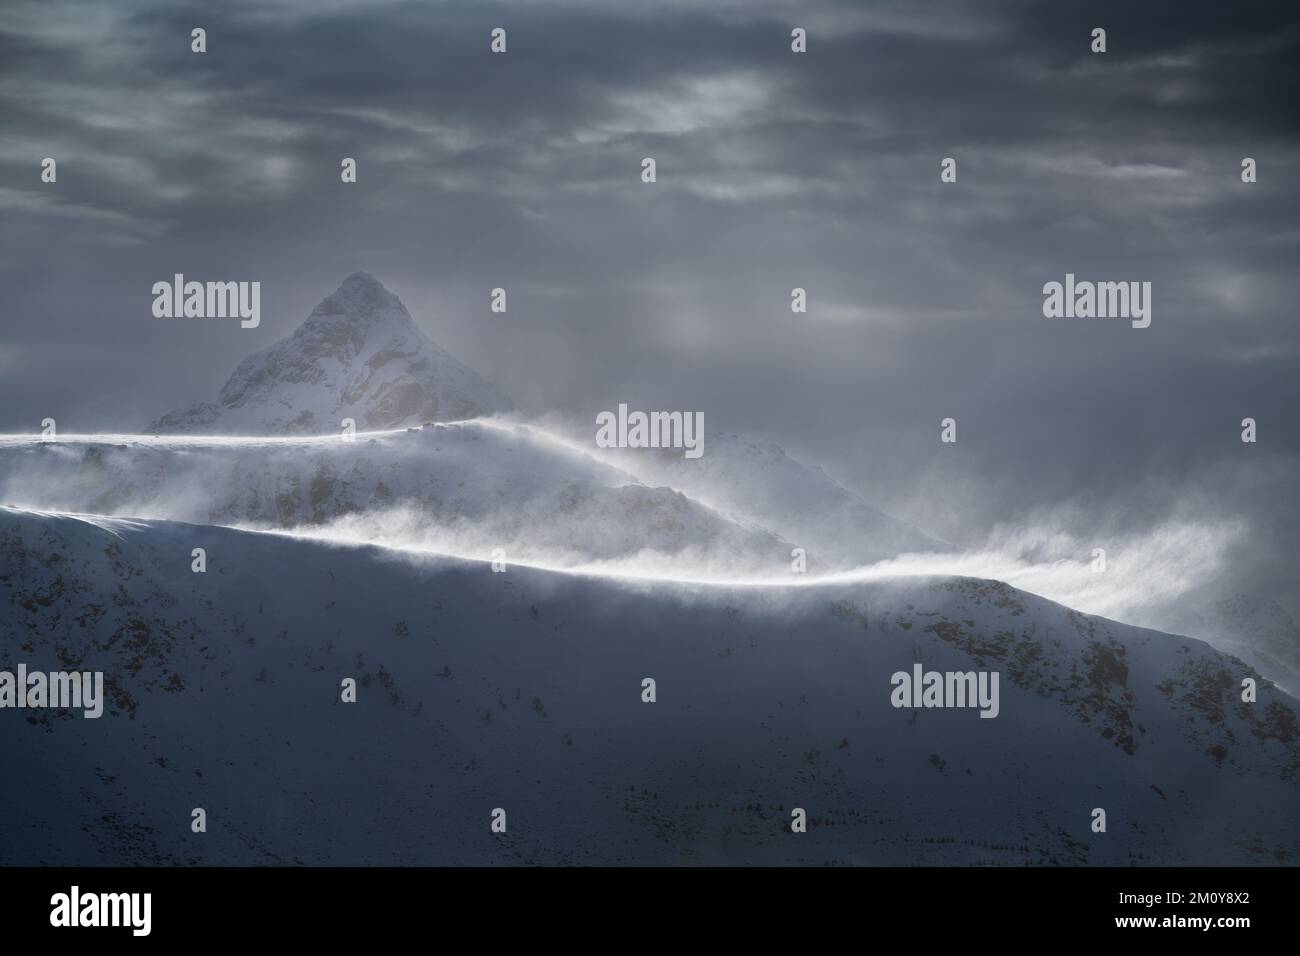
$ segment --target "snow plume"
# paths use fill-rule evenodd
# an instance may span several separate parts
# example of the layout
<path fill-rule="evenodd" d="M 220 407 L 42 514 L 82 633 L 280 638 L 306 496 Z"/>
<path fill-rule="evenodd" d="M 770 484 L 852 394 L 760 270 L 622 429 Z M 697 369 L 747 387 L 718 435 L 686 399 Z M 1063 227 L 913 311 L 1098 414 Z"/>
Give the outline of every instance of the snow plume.
<path fill-rule="evenodd" d="M 797 462 L 775 446 L 719 437 L 701 461 L 711 471 L 689 472 L 672 467 L 674 482 L 655 482 L 650 458 L 620 457 L 619 465 L 642 466 L 646 480 L 585 453 L 580 445 L 533 426 L 477 421 L 357 436 L 353 443 L 335 439 L 79 438 L 5 440 L 0 460 L 0 501 L 31 509 L 156 518 L 219 525 L 488 560 L 501 548 L 508 563 L 628 578 L 784 586 L 922 575 L 958 575 L 1001 580 L 1087 613 L 1174 630 L 1176 604 L 1239 584 L 1236 564 L 1259 527 L 1208 496 L 1189 491 L 1161 505 L 1110 513 L 1076 502 L 996 526 L 987 535 L 969 534 L 962 549 L 944 546 L 892 520 L 818 470 Z M 812 514 L 802 514 L 801 488 L 821 502 Z M 806 551 L 806 574 L 795 571 L 794 549 Z M 681 482 L 702 489 L 708 496 L 680 490 Z M 1104 571 L 1093 550 L 1105 549 Z"/>
<path fill-rule="evenodd" d="M 605 538 L 570 544 L 565 527 L 503 520 L 517 512 L 505 507 L 499 516 L 481 515 L 474 521 L 434 522 L 418 509 L 400 508 L 385 511 L 349 514 L 320 526 L 289 529 L 294 536 L 353 544 L 374 544 L 414 552 L 428 552 L 488 562 L 500 547 L 507 563 L 599 576 L 703 584 L 773 587 L 795 587 L 912 577 L 957 576 L 999 580 L 1086 613 L 1157 627 L 1164 612 L 1186 597 L 1199 593 L 1221 572 L 1226 555 L 1249 531 L 1244 521 L 1228 518 L 1214 520 L 1172 519 L 1144 532 L 1106 536 L 1104 571 L 1092 551 L 1100 539 L 1084 539 L 1049 523 L 997 528 L 983 545 L 963 552 L 909 554 L 848 570 L 795 573 L 774 547 L 769 570 L 727 548 L 685 544 L 624 550 L 617 524 L 590 523 L 585 527 L 601 531 Z"/>
<path fill-rule="evenodd" d="M 871 578 L 904 575 L 957 575 L 996 579 L 1086 613 L 1156 627 L 1162 610 L 1213 582 L 1224 567 L 1231 549 L 1247 536 L 1248 526 L 1242 519 L 1225 517 L 1217 519 L 1173 518 L 1142 531 L 1084 538 L 1048 523 L 996 528 L 984 544 L 957 553 L 906 555 L 857 571 Z M 1092 551 L 1099 548 L 1104 550 L 1104 568 Z"/>
<path fill-rule="evenodd" d="M 622 516 L 627 502 L 611 500 L 610 513 L 581 515 L 581 524 L 549 507 L 524 510 L 511 503 L 472 516 L 434 518 L 419 507 L 399 507 L 346 514 L 324 523 L 281 528 L 247 522 L 234 525 L 242 530 L 274 532 L 311 540 L 350 545 L 375 545 L 417 555 L 442 556 L 485 562 L 504 561 L 507 566 L 517 565 L 600 576 L 692 583 L 734 583 L 748 580 L 798 584 L 788 567 L 788 546 L 766 532 L 723 523 L 708 527 L 708 512 L 686 513 L 685 523 L 700 517 L 704 524 L 683 535 L 672 523 L 638 530 L 629 528 Z M 646 514 L 659 507 L 654 499 L 647 499 Z M 656 496 L 662 489 L 639 489 Z"/>

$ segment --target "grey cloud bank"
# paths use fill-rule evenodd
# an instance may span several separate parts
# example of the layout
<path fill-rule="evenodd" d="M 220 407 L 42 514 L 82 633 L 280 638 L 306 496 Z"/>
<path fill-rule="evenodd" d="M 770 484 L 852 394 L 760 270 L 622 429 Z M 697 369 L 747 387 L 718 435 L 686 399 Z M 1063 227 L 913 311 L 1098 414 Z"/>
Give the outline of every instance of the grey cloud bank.
<path fill-rule="evenodd" d="M 613 407 L 700 409 L 715 430 L 773 438 L 939 536 L 972 545 L 999 524 L 1056 523 L 1082 538 L 1140 532 L 1190 512 L 1207 519 L 1242 517 L 1252 529 L 1222 574 L 1285 596 L 1300 593 L 1295 557 L 1300 334 L 1294 322 L 1300 17 L 1285 4 L 1091 4 L 1084 15 L 1049 4 L 640 4 L 625 10 L 588 3 L 358 4 L 15 3 L 0 11 L 0 280 L 6 296 L 0 351 L 0 431 L 33 432 L 48 415 L 69 431 L 119 430 L 215 392 L 241 358 L 286 336 L 342 277 L 366 268 L 394 290 L 436 340 L 510 395 L 523 412 L 582 421 Z M 1043 283 L 1068 274 L 1149 280 L 1160 307 L 1151 327 L 1135 334 L 1126 323 L 1054 323 L 1041 315 Z M 163 322 L 151 316 L 151 284 L 174 274 L 262 280 L 261 324 Z M 937 424 L 948 415 L 960 421 L 960 443 L 941 448 Z M 1243 416 L 1260 422 L 1260 443 L 1244 448 L 1237 437 Z M 509 54 L 488 54 L 488 30 L 509 28 Z M 809 28 L 809 54 L 789 53 L 791 26 Z M 1089 55 L 1088 31 L 1106 26 L 1110 52 Z M 489 313 L 489 290 L 509 288 L 509 313 Z M 190 54 L 189 30 L 207 28 L 209 53 Z M 808 313 L 790 314 L 789 290 L 808 289 Z M 358 183 L 339 183 L 341 158 L 358 159 Z M 1259 182 L 1240 183 L 1241 157 L 1258 159 Z M 41 184 L 39 161 L 58 159 L 58 183 Z M 957 158 L 958 183 L 940 183 L 939 161 Z M 640 183 L 643 156 L 657 158 L 658 182 Z"/>

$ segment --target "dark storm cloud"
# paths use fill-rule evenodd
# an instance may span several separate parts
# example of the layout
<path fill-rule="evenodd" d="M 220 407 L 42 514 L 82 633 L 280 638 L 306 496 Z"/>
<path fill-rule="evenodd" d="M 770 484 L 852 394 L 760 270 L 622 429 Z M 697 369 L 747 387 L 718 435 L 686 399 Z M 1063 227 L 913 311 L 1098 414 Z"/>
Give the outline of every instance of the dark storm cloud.
<path fill-rule="evenodd" d="M 65 430 L 135 428 L 165 409 L 211 395 L 241 356 L 289 332 L 347 273 L 366 267 L 394 289 L 439 341 L 501 384 L 525 410 L 589 416 L 618 402 L 705 410 L 710 428 L 774 438 L 827 465 L 840 479 L 959 542 L 1033 508 L 1071 501 L 1087 523 L 1150 524 L 1192 497 L 1203 511 L 1247 515 L 1259 531 L 1243 571 L 1295 589 L 1297 565 L 1276 529 L 1300 530 L 1294 504 L 1278 502 L 1300 454 L 1295 296 L 1300 17 L 1276 3 L 372 3 L 86 3 L 8 3 L 0 13 L 0 266 L 5 292 L 0 429 L 29 432 L 48 414 Z M 149 285 L 173 274 L 263 280 L 263 324 L 255 333 L 207 323 L 160 323 L 149 316 Z M 1042 318 L 1041 285 L 1070 271 L 1083 278 L 1152 281 L 1153 327 Z M 1236 432 L 1242 416 L 1259 418 L 1263 444 L 1244 451 Z M 938 446 L 938 420 L 951 414 L 961 423 L 958 446 Z M 508 316 L 489 315 L 486 291 L 500 284 L 511 294 Z M 38 162 L 47 154 L 60 160 L 58 186 L 40 185 Z M 808 55 L 788 52 L 792 25 L 810 29 Z M 509 30 L 509 54 L 488 54 L 488 30 Z M 341 157 L 359 159 L 359 184 L 338 183 Z M 809 289 L 809 315 L 790 314 L 791 287 Z M 941 157 L 958 158 L 959 184 L 938 182 Z M 210 53 L 189 53 L 191 27 L 207 28 Z M 1108 29 L 1109 53 L 1087 52 L 1092 27 Z M 641 157 L 658 159 L 659 183 L 639 183 Z M 1239 161 L 1258 159 L 1260 183 L 1240 184 Z"/>

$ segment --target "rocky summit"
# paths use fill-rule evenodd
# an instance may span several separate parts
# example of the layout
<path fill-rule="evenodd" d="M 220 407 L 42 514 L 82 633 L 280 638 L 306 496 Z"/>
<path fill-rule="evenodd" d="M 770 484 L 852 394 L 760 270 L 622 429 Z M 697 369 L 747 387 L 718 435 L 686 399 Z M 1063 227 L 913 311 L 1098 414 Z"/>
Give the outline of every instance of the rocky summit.
<path fill-rule="evenodd" d="M 345 419 L 353 419 L 356 430 L 367 431 L 482 417 L 511 409 L 510 400 L 492 384 L 433 342 L 415 323 L 400 299 L 367 272 L 356 272 L 320 304 L 292 335 L 243 360 L 223 386 L 215 402 L 203 402 L 165 415 L 148 426 L 147 432 L 160 434 L 266 435 L 321 434 L 339 432 Z"/>

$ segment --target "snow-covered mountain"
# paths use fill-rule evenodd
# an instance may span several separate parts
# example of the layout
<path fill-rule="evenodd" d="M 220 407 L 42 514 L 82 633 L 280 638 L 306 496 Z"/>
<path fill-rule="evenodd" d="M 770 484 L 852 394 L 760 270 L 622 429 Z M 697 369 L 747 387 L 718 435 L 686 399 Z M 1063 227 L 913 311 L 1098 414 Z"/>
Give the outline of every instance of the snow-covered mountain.
<path fill-rule="evenodd" d="M 339 289 L 325 299 L 292 335 L 242 361 L 222 388 L 215 403 L 200 403 L 165 415 L 147 427 L 147 433 L 220 435 L 339 434 L 342 420 L 350 417 L 358 430 L 378 430 L 437 421 L 463 420 L 508 410 L 512 404 L 497 388 L 431 341 L 412 319 L 401 301 L 371 275 L 361 271 L 346 278 Z"/>
<path fill-rule="evenodd" d="M 295 335 L 240 363 L 217 402 L 164 416 L 146 436 L 0 437 L 0 504 L 0 553 L 0 668 L 104 670 L 109 706 L 99 721 L 60 711 L 0 709 L 6 744 L 0 751 L 0 796 L 0 863 L 789 863 L 1200 864 L 1300 862 L 1300 729 L 1290 695 L 1298 629 L 1281 608 L 1252 598 L 1176 609 L 1201 641 L 1092 617 L 994 581 L 965 577 L 885 577 L 880 568 L 825 579 L 815 574 L 948 547 L 877 510 L 833 479 L 771 445 L 711 433 L 702 459 L 638 449 L 606 453 L 490 414 L 510 408 L 498 390 L 431 343 L 379 282 L 359 272 L 322 303 Z M 1002 691 L 996 719 L 965 708 L 894 708 L 891 674 L 923 670 L 998 672 Z M 791 574 L 790 549 L 807 548 L 810 575 Z M 508 833 L 492 834 L 488 817 L 497 806 L 509 811 Z M 790 832 L 792 808 L 808 811 L 808 833 Z M 207 810 L 208 833 L 190 831 L 192 808 Z M 339 700 L 344 678 L 360 685 L 356 704 Z M 1092 831 L 1095 808 L 1106 809 L 1107 832 Z M 1244 679 L 1258 682 L 1258 700 L 1242 700 Z M 350 440 L 338 432 L 345 417 L 363 433 Z M 656 681 L 657 700 L 643 702 L 644 678 Z M 203 548 L 207 570 L 193 570 L 194 548 Z"/>
<path fill-rule="evenodd" d="M 709 436 L 704 456 L 687 460 L 679 450 L 618 449 L 601 454 L 650 484 L 669 484 L 696 499 L 733 514 L 758 523 L 798 545 L 826 566 L 845 569 L 893 558 L 905 553 L 947 551 L 950 546 L 875 508 L 819 468 L 796 460 L 778 445 L 724 433 Z"/>
<path fill-rule="evenodd" d="M 206 524 L 308 531 L 481 557 L 503 548 L 508 560 L 569 567 L 600 562 L 634 561 L 642 571 L 656 568 L 681 576 L 789 573 L 791 545 L 766 529 L 726 516 L 668 487 L 648 487 L 625 473 L 529 427 L 481 420 L 424 426 L 344 440 L 339 436 L 286 440 L 154 439 L 131 436 L 62 439 L 58 441 L 0 439 L 0 502 L 32 509 L 168 519 Z"/>
<path fill-rule="evenodd" d="M 501 411 L 510 405 L 498 390 L 429 341 L 398 300 L 371 276 L 357 272 L 319 306 L 294 335 L 239 364 L 216 405 L 199 405 L 156 422 L 153 431 L 192 433 L 194 439 L 97 436 L 50 441 L 0 438 L 0 502 L 36 509 L 274 529 L 424 548 L 479 558 L 502 548 L 509 560 L 564 568 L 618 563 L 622 569 L 681 578 L 782 577 L 789 574 L 792 547 L 806 549 L 809 573 L 844 570 L 919 552 L 948 551 L 949 546 L 880 511 L 822 471 L 797 460 L 778 446 L 727 434 L 710 434 L 703 458 L 687 459 L 678 450 L 596 449 L 590 430 L 566 442 L 539 428 L 482 419 L 421 427 L 424 422 Z M 1189 606 L 1155 610 L 1134 622 L 1191 634 L 1246 659 L 1288 689 L 1300 686 L 1296 628 L 1275 615 Z M 361 431 L 395 425 L 411 427 L 345 442 L 337 429 L 344 418 L 353 418 Z M 259 436 L 252 440 L 210 440 L 223 435 Z"/>
<path fill-rule="evenodd" d="M 105 671 L 108 705 L 98 721 L 54 710 L 0 710 L 6 741 L 0 752 L 0 862 L 14 864 L 322 863 L 1283 864 L 1300 861 L 1300 733 L 1294 701 L 1261 679 L 1258 701 L 1242 702 L 1239 685 L 1253 670 L 1200 642 L 1089 617 L 999 583 L 959 577 L 764 588 L 650 585 L 516 567 L 496 574 L 485 564 L 177 523 L 60 516 L 0 509 L 0 666 Z M 894 708 L 890 675 L 918 664 L 939 671 L 997 670 L 1002 678 L 998 717 L 983 720 L 976 710 Z M 808 812 L 807 833 L 789 831 L 794 807 Z M 192 548 L 206 548 L 207 572 L 191 571 Z M 340 702 L 343 679 L 357 680 L 357 702 Z M 191 832 L 192 809 L 206 810 L 207 833 Z M 506 833 L 489 830 L 494 808 L 507 811 Z M 643 679 L 656 680 L 656 702 L 643 703 Z M 1095 808 L 1106 810 L 1106 832 L 1092 832 Z"/>
<path fill-rule="evenodd" d="M 571 563 L 627 557 L 643 550 L 682 556 L 677 573 L 773 570 L 770 543 L 779 540 L 787 569 L 792 544 L 806 549 L 809 570 L 850 568 L 911 552 L 943 550 L 945 545 L 882 513 L 814 467 L 801 464 L 776 446 L 725 435 L 710 436 L 707 455 L 697 460 L 645 451 L 603 454 L 622 471 L 615 482 L 586 460 L 579 481 L 524 450 L 525 443 L 505 443 L 481 429 L 474 431 L 475 453 L 448 462 L 432 454 L 427 442 L 377 448 L 374 441 L 339 447 L 249 447 L 238 450 L 163 447 L 145 454 L 130 440 L 126 456 L 110 447 L 90 450 L 80 465 L 76 489 L 61 472 L 33 481 L 0 459 L 0 480 L 42 490 L 40 495 L 6 493 L 1 500 L 43 508 L 279 527 L 317 526 L 346 515 L 400 506 L 419 509 L 418 524 L 442 532 L 435 544 L 459 550 L 464 537 L 521 543 L 529 560 Z M 398 300 L 374 278 L 360 271 L 344 281 L 292 336 L 241 362 L 216 401 L 165 415 L 147 429 L 151 434 L 338 436 L 344 418 L 369 431 L 473 418 L 509 410 L 511 404 L 496 388 L 428 340 Z M 508 528 L 481 521 L 487 513 L 502 514 L 511 500 L 517 508 Z"/>

